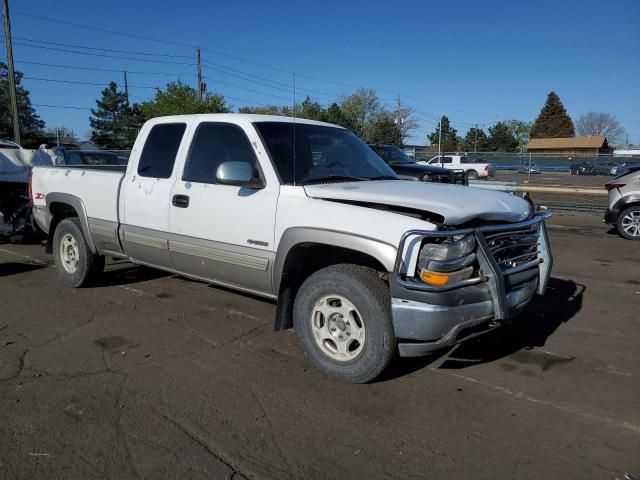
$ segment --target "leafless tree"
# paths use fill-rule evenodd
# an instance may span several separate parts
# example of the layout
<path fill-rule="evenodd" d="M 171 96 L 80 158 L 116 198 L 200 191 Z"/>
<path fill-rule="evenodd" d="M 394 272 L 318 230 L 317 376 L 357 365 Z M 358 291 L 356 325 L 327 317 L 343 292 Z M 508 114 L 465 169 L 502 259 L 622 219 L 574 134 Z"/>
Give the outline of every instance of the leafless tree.
<path fill-rule="evenodd" d="M 625 131 L 618 121 L 615 116 L 609 113 L 601 112 L 589 112 L 580 117 L 576 124 L 577 132 L 578 136 L 606 136 L 609 142 L 616 143 L 623 141 Z"/>
<path fill-rule="evenodd" d="M 392 113 L 397 124 L 399 122 L 400 129 L 403 143 L 411 131 L 419 127 L 419 123 L 413 115 L 413 110 L 411 107 L 404 105 L 400 105 L 394 109 Z"/>

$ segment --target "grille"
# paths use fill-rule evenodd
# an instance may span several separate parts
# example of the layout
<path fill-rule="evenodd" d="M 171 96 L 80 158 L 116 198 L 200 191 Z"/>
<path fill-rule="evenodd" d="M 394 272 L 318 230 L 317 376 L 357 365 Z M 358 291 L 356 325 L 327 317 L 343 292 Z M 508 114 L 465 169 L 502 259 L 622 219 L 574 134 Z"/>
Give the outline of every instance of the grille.
<path fill-rule="evenodd" d="M 536 224 L 534 226 L 512 231 L 502 232 L 485 235 L 485 239 L 494 258 L 504 273 L 505 272 L 523 267 L 527 264 L 537 260 L 539 255 L 539 235 Z"/>

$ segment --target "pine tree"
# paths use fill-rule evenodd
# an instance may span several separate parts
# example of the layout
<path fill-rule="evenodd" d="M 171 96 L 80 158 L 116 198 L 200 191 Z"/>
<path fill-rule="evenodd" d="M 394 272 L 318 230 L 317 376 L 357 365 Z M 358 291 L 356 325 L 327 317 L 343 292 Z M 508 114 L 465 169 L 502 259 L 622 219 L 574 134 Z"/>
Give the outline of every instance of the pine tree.
<path fill-rule="evenodd" d="M 126 149 L 132 146 L 132 141 L 135 137 L 132 133 L 131 122 L 134 115 L 128 104 L 126 94 L 118 90 L 115 82 L 110 82 L 108 86 L 102 92 L 102 98 L 96 101 L 97 109 L 91 109 L 92 115 L 90 119 L 90 125 L 92 130 L 91 137 L 91 141 L 104 148 L 113 149 Z"/>
<path fill-rule="evenodd" d="M 442 115 L 441 122 L 441 136 L 440 133 L 440 125 L 436 127 L 434 132 L 428 135 L 428 139 L 432 146 L 438 146 L 441 137 L 441 152 L 453 152 L 457 150 L 458 143 L 457 130 L 451 127 L 448 117 Z"/>
<path fill-rule="evenodd" d="M 28 90 L 21 86 L 23 74 L 15 70 L 16 89 L 18 108 L 18 117 L 20 128 L 22 143 L 24 147 L 32 147 L 36 148 L 40 143 L 44 141 L 45 136 L 43 131 L 45 124 L 36 113 L 31 103 Z M 13 121 L 9 107 L 10 103 L 8 75 L 7 65 L 0 61 L 0 107 L 0 138 L 4 138 L 9 139 L 13 138 Z"/>
<path fill-rule="evenodd" d="M 572 121 L 565 109 L 557 94 L 552 91 L 548 95 L 546 102 L 534 123 L 530 133 L 530 138 L 566 138 L 575 136 L 575 129 Z"/>
<path fill-rule="evenodd" d="M 518 141 L 514 136 L 508 125 L 504 122 L 497 122 L 493 127 L 489 127 L 489 133 L 488 146 L 492 151 L 507 152 L 511 152 L 516 150 L 518 146 Z"/>
<path fill-rule="evenodd" d="M 467 152 L 472 152 L 483 151 L 487 149 L 487 136 L 483 129 L 473 127 L 469 129 L 462 142 L 463 149 Z"/>

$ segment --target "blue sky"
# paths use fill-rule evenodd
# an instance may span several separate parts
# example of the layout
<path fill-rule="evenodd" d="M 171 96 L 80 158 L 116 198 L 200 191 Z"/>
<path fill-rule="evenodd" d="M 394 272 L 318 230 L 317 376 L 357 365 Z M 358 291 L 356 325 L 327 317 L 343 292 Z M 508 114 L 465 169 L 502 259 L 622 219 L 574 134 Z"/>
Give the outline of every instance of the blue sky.
<path fill-rule="evenodd" d="M 152 97 L 154 87 L 179 78 L 195 86 L 195 47 L 201 46 L 208 90 L 224 94 L 235 108 L 246 104 L 287 103 L 295 71 L 299 97 L 311 89 L 318 101 L 325 104 L 362 86 L 375 89 L 385 104 L 395 103 L 397 98 L 416 109 L 421 126 L 409 141 L 424 144 L 426 132 L 434 129 L 439 114 L 446 114 L 461 133 L 476 123 L 488 126 L 501 118 L 535 119 L 549 90 L 556 90 L 574 121 L 582 114 L 592 110 L 610 112 L 617 116 L 634 143 L 640 143 L 640 2 L 633 0 L 495 1 L 401 2 L 326 0 L 322 2 L 278 1 L 210 2 L 206 1 L 158 2 L 149 0 L 97 2 L 78 1 L 52 2 L 41 0 L 11 1 L 15 67 L 24 73 L 33 104 L 81 107 L 77 109 L 37 106 L 37 111 L 50 127 L 67 126 L 82 138 L 89 134 L 88 108 L 94 106 L 102 86 L 37 80 L 48 79 L 102 84 L 112 80 L 122 84 L 122 70 L 147 73 L 129 73 L 130 94 L 134 102 Z M 161 42 L 106 33 L 98 28 L 165 40 Z M 52 48 L 120 56 L 126 59 L 58 51 Z M 103 71 L 45 66 L 27 62 L 111 70 Z M 145 55 L 110 52 L 106 49 L 150 53 Z M 81 29 L 62 21 L 95 28 Z M 32 15 L 61 20 L 57 22 L 36 18 Z M 91 50 L 59 44 L 105 49 Z"/>

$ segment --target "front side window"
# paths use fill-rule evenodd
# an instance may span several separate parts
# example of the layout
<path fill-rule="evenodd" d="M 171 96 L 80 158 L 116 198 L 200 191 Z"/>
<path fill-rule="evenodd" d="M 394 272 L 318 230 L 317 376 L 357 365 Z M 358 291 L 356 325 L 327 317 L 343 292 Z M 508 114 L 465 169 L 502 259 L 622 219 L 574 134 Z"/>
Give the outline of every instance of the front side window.
<path fill-rule="evenodd" d="M 184 133 L 186 129 L 186 124 L 182 123 L 169 123 L 165 124 L 158 124 L 152 127 L 148 135 L 139 160 L 138 169 L 138 174 L 143 177 L 161 178 L 165 179 L 171 177 L 177 153 Z"/>
<path fill-rule="evenodd" d="M 219 166 L 223 163 L 231 161 L 248 163 L 254 168 L 256 163 L 256 157 L 249 141 L 243 130 L 238 126 L 232 124 L 208 122 L 199 125 L 192 141 L 182 180 L 200 183 L 216 183 L 216 173 Z"/>
<path fill-rule="evenodd" d="M 284 184 L 293 184 L 334 179 L 342 179 L 365 180 L 379 178 L 398 178 L 395 174 L 375 152 L 350 131 L 340 128 L 317 125 L 287 123 L 289 122 L 257 122 L 253 123 L 262 137 L 281 179 Z"/>

